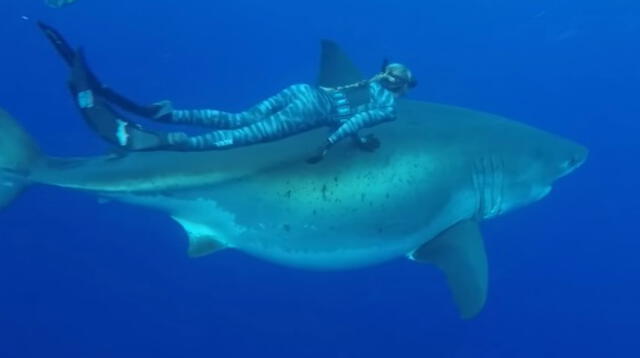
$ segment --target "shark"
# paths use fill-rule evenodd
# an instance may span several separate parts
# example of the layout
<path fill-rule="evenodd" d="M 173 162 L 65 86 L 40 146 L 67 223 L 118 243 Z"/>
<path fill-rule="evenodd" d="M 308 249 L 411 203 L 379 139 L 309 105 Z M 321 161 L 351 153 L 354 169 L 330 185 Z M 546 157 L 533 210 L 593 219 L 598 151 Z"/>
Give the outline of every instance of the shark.
<path fill-rule="evenodd" d="M 466 319 L 476 316 L 485 305 L 488 288 L 488 263 L 479 223 L 540 200 L 550 192 L 554 181 L 572 172 L 586 161 L 588 150 L 570 140 L 500 116 L 442 104 L 404 99 L 398 102 L 396 121 L 368 129 L 380 139 L 382 146 L 374 153 L 363 152 L 350 143 L 340 143 L 317 165 L 309 165 L 304 160 L 326 136 L 326 131 L 320 129 L 275 142 L 224 151 L 194 152 L 134 152 L 124 156 L 104 156 L 65 158 L 48 156 L 41 151 L 33 138 L 5 111 L 0 112 L 0 182 L 0 208 L 9 206 L 29 185 L 42 184 L 82 191 L 101 197 L 164 212 L 182 227 L 188 239 L 188 254 L 197 257 L 228 249 L 235 249 L 268 261 L 297 268 L 317 270 L 340 270 L 364 267 L 403 257 L 419 263 L 432 264 L 443 272 L 461 316 Z M 359 70 L 337 44 L 323 40 L 318 85 L 333 86 L 363 79 Z"/>

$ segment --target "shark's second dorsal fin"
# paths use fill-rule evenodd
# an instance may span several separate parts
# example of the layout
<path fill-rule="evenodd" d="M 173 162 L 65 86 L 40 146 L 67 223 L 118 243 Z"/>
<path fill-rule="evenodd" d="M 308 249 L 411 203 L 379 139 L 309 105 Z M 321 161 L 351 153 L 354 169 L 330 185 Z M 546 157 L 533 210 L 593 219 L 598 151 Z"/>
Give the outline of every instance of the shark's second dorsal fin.
<path fill-rule="evenodd" d="M 415 250 L 410 256 L 415 261 L 431 263 L 435 265 L 444 272 L 458 307 L 463 318 L 471 318 L 480 312 L 486 300 L 487 290 L 487 278 L 488 274 L 487 261 L 482 236 L 479 230 L 477 222 L 470 220 L 466 220 L 456 224 Z"/>
<path fill-rule="evenodd" d="M 359 70 L 342 50 L 335 42 L 328 40 L 322 40 L 321 45 L 321 55 L 320 68 L 317 85 L 324 87 L 335 87 L 342 86 L 358 82 L 364 79 Z"/>

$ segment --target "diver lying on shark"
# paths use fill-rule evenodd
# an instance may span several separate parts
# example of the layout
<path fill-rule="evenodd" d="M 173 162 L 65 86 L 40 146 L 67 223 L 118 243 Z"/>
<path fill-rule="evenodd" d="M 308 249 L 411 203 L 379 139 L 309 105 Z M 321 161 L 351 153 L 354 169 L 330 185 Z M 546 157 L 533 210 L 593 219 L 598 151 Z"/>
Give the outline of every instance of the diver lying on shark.
<path fill-rule="evenodd" d="M 29 184 L 43 184 L 73 189 L 165 212 L 182 226 L 189 239 L 189 255 L 199 256 L 231 248 L 280 264 L 309 269 L 330 270 L 362 267 L 404 257 L 423 263 L 431 263 L 443 271 L 462 316 L 469 319 L 481 311 L 486 299 L 488 283 L 488 268 L 479 222 L 535 202 L 549 193 L 554 182 L 579 167 L 586 160 L 587 150 L 576 143 L 522 124 L 489 114 L 449 106 L 399 99 L 397 107 L 397 122 L 370 129 L 385 143 L 373 154 L 365 153 L 346 142 L 338 143 L 323 161 L 311 167 L 304 162 L 304 151 L 325 138 L 325 130 L 314 130 L 278 141 L 224 151 L 188 152 L 133 152 L 124 157 L 52 158 L 41 153 L 36 144 L 7 113 L 0 111 L 0 168 L 8 168 L 12 173 L 0 173 L 0 207 L 7 206 Z M 363 79 L 354 66 L 334 43 L 323 42 L 319 86 L 337 86 Z"/>
<path fill-rule="evenodd" d="M 78 106 L 87 120 L 99 134 L 119 146 L 131 150 L 179 150 L 184 151 L 229 149 L 277 140 L 321 127 L 331 127 L 331 132 L 318 152 L 307 161 L 314 164 L 324 158 L 330 148 L 349 136 L 362 150 L 373 151 L 379 147 L 379 141 L 373 137 L 361 137 L 358 133 L 361 129 L 396 120 L 396 99 L 402 96 L 417 84 L 410 70 L 402 64 L 385 62 L 381 72 L 366 80 L 359 80 L 349 84 L 331 87 L 302 84 L 293 85 L 241 113 L 230 113 L 217 110 L 174 110 L 171 102 L 165 101 L 149 106 L 130 105 L 134 103 L 102 85 L 88 67 L 81 51 L 73 51 L 58 31 L 40 22 L 40 27 L 71 69 L 70 87 Z M 182 132 L 158 133 L 143 130 L 140 125 L 125 119 L 110 108 L 109 104 L 115 104 L 133 113 L 165 123 L 193 125 L 215 129 L 204 135 L 189 137 Z"/>

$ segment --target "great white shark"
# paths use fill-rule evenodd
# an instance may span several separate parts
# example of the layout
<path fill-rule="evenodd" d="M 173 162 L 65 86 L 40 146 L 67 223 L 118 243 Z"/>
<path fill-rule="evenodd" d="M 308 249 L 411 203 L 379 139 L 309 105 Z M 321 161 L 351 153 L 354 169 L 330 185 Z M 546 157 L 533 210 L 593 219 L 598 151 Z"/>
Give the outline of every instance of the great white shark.
<path fill-rule="evenodd" d="M 0 176 L 0 207 L 8 205 L 29 184 L 44 184 L 77 190 L 165 212 L 184 228 L 189 240 L 189 255 L 200 256 L 230 247 L 276 263 L 297 267 L 322 270 L 362 267 L 401 257 L 435 265 L 444 272 L 462 317 L 474 317 L 482 308 L 486 299 L 488 279 L 487 259 L 478 223 L 534 202 L 548 194 L 555 180 L 570 173 L 585 161 L 588 150 L 574 142 L 499 116 L 445 105 L 401 99 L 396 121 L 370 129 L 383 144 L 375 153 L 363 152 L 350 143 L 340 143 L 317 165 L 306 164 L 305 159 L 327 135 L 326 130 L 317 130 L 276 142 L 226 151 L 196 152 L 140 152 L 121 157 L 53 158 L 42 153 L 32 138 L 4 111 L 0 112 L 0 167 L 5 169 Z M 360 80 L 360 73 L 336 44 L 323 41 L 319 85 L 332 86 Z"/>

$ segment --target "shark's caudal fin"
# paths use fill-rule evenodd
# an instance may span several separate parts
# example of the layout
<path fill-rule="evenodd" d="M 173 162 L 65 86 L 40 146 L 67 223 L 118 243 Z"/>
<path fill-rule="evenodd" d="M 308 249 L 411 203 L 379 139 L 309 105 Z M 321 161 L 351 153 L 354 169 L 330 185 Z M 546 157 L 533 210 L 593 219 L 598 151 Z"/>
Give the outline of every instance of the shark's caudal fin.
<path fill-rule="evenodd" d="M 28 173 L 32 165 L 41 158 L 41 153 L 35 142 L 18 124 L 9 114 L 0 108 L 0 210 L 10 204 L 16 196 L 20 194 L 26 185 L 27 180 L 21 177 L 19 173 Z"/>
<path fill-rule="evenodd" d="M 469 220 L 459 223 L 448 229 L 413 252 L 410 257 L 415 261 L 431 263 L 435 265 L 444 272 L 462 317 L 471 318 L 479 313 L 483 307 L 486 300 L 488 275 L 487 261 L 482 236 L 479 230 L 477 222 Z"/>

